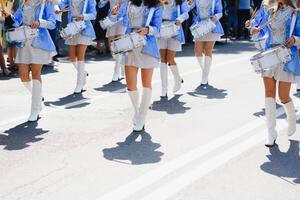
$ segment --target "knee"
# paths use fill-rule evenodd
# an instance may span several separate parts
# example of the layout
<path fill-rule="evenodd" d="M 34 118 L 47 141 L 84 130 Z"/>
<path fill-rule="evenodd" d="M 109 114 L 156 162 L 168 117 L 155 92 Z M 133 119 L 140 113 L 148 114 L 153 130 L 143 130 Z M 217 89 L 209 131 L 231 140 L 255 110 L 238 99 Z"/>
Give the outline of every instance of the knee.
<path fill-rule="evenodd" d="M 152 84 L 151 81 L 142 81 L 142 84 L 144 88 L 152 88 Z"/>
<path fill-rule="evenodd" d="M 170 57 L 168 57 L 168 64 L 171 65 L 176 65 L 175 59 Z"/>
<path fill-rule="evenodd" d="M 32 79 L 36 79 L 39 80 L 41 76 L 41 72 L 39 71 L 32 71 Z"/>
<path fill-rule="evenodd" d="M 270 89 L 266 89 L 265 92 L 265 97 L 270 97 L 275 98 L 276 96 L 276 95 L 275 91 Z"/>
<path fill-rule="evenodd" d="M 168 62 L 166 58 L 161 57 L 161 62 L 167 64 L 167 62 Z"/>
<path fill-rule="evenodd" d="M 279 93 L 279 98 L 281 102 L 281 103 L 285 104 L 289 102 L 291 101 L 289 100 L 291 100 L 289 95 L 283 95 Z"/>

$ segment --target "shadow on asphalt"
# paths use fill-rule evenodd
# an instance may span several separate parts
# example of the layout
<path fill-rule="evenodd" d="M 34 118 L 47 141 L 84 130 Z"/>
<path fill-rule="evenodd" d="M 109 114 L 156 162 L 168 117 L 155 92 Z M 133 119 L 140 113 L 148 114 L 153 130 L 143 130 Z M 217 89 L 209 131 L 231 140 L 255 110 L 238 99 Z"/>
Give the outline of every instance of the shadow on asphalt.
<path fill-rule="evenodd" d="M 262 108 L 261 111 L 259 111 L 252 114 L 256 117 L 261 117 L 265 116 L 265 108 Z M 279 109 L 283 106 L 281 104 L 276 103 L 276 109 Z M 285 118 L 285 116 L 287 115 L 283 114 L 285 115 L 282 115 L 276 118 L 279 119 Z"/>
<path fill-rule="evenodd" d="M 39 122 L 35 122 L 31 123 L 25 122 L 3 132 L 6 134 L 0 134 L 0 146 L 4 146 L 5 151 L 6 150 L 20 150 L 24 149 L 28 147 L 33 143 L 41 141 L 44 138 L 40 137 L 40 136 L 50 131 L 48 130 L 44 130 L 41 128 L 37 128 Z"/>
<path fill-rule="evenodd" d="M 97 91 L 107 92 L 116 93 L 126 93 L 126 85 L 119 81 L 115 82 L 111 82 L 107 84 L 105 84 L 98 88 L 93 88 Z"/>
<path fill-rule="evenodd" d="M 299 142 L 300 141 L 290 140 L 290 146 L 288 151 L 286 152 L 281 152 L 277 145 L 274 148 L 270 148 L 270 155 L 267 155 L 269 161 L 261 165 L 261 169 L 265 172 L 271 174 L 280 178 L 292 184 L 300 184 L 300 161 L 299 146 Z M 286 179 L 292 179 L 291 181 Z"/>
<path fill-rule="evenodd" d="M 225 99 L 227 95 L 228 95 L 227 90 L 223 89 L 219 89 L 214 87 L 210 85 L 206 86 L 202 86 L 200 85 L 192 92 L 188 92 L 187 94 L 194 97 L 206 97 L 208 99 Z"/>
<path fill-rule="evenodd" d="M 82 93 L 80 94 L 73 94 L 60 98 L 56 101 L 47 101 L 43 104 L 45 104 L 45 106 L 51 107 L 52 105 L 55 106 L 64 106 L 68 105 L 68 107 L 64 109 L 69 109 L 80 108 L 88 106 L 90 103 L 84 101 L 88 99 L 84 97 Z M 77 104 L 73 106 L 69 104 L 74 103 L 72 102 L 77 102 L 75 103 Z M 81 101 L 79 100 L 83 100 L 82 104 L 81 102 L 79 105 L 77 101 Z"/>
<path fill-rule="evenodd" d="M 186 103 L 179 100 L 183 95 L 176 95 L 170 99 L 166 98 L 162 98 L 158 101 L 154 101 L 151 107 L 151 110 L 163 112 L 165 112 L 168 114 L 181 114 L 186 113 L 189 109 L 190 111 L 191 107 L 185 107 L 185 105 Z"/>
<path fill-rule="evenodd" d="M 106 148 L 102 150 L 104 158 L 108 160 L 124 164 L 133 165 L 151 164 L 161 162 L 161 156 L 165 154 L 157 150 L 162 146 L 158 143 L 153 143 L 150 134 L 144 131 L 140 134 L 136 133 L 132 133 L 122 142 L 118 142 L 116 147 Z"/>

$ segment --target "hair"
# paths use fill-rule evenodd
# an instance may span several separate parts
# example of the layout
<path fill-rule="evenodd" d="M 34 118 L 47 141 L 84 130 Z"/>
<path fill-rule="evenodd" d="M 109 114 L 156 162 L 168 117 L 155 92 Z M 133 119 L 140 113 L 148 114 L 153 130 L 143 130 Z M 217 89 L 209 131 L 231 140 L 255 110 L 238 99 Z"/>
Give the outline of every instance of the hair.
<path fill-rule="evenodd" d="M 183 0 L 175 0 L 176 4 L 177 5 L 181 5 L 183 2 Z"/>
<path fill-rule="evenodd" d="M 144 5 L 150 8 L 152 7 L 156 7 L 159 3 L 159 0 L 130 0 L 134 5 L 139 6 L 143 3 L 144 3 Z"/>
<path fill-rule="evenodd" d="M 292 0 L 285 0 L 285 4 L 291 7 L 295 10 L 298 10 L 297 6 L 294 4 Z M 282 3 L 279 3 L 277 0 L 275 3 L 275 11 L 279 11 L 278 10 L 282 5 Z"/>

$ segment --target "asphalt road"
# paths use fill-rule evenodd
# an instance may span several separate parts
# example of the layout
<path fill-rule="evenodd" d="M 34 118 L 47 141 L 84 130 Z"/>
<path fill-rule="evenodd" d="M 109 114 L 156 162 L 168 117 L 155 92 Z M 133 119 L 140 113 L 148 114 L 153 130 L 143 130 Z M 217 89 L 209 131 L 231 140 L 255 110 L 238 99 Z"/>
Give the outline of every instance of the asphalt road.
<path fill-rule="evenodd" d="M 185 82 L 179 94 L 172 95 L 172 77 L 170 72 L 170 96 L 168 100 L 159 100 L 160 89 L 159 70 L 155 72 L 153 87 L 153 103 L 147 119 L 146 131 L 139 135 L 131 134 L 132 107 L 125 89 L 124 80 L 120 83 L 109 83 L 112 77 L 113 61 L 109 58 L 89 58 L 87 64 L 89 75 L 86 90 L 82 95 L 72 96 L 76 74 L 71 64 L 65 60 L 54 68 L 45 68 L 43 77 L 45 105 L 38 123 L 26 123 L 30 107 L 30 97 L 18 79 L 0 79 L 0 200 L 7 200 L 171 200 L 300 200 L 300 161 L 299 146 L 300 126 L 295 136 L 287 138 L 285 117 L 282 107 L 278 104 L 278 129 L 280 133 L 277 147 L 270 150 L 264 147 L 265 129 L 263 85 L 260 77 L 253 72 L 249 62 L 249 57 L 257 52 L 249 42 L 236 42 L 216 47 L 210 81 L 211 86 L 207 88 L 199 88 L 201 72 L 193 52 L 192 46 L 185 46 L 183 51 L 176 59 Z M 292 95 L 297 108 L 300 109 L 300 99 L 293 88 Z"/>

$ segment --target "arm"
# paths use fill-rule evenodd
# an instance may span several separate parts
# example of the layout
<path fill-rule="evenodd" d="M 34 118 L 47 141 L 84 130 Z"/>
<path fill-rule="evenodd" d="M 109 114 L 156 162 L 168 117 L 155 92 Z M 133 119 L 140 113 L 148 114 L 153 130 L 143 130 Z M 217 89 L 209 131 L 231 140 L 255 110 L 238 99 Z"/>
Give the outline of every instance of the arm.
<path fill-rule="evenodd" d="M 59 9 L 62 10 L 67 7 L 68 7 L 68 0 L 62 0 L 58 5 Z"/>
<path fill-rule="evenodd" d="M 109 0 L 101 0 L 99 1 L 97 6 L 99 7 L 97 8 L 102 8 L 106 6 L 109 2 Z"/>
<path fill-rule="evenodd" d="M 87 6 L 86 13 L 83 14 L 83 17 L 85 21 L 94 20 L 96 19 L 96 4 L 95 0 L 88 0 Z"/>
<path fill-rule="evenodd" d="M 189 18 L 189 13 L 188 15 L 189 10 L 188 3 L 186 0 L 180 5 L 181 14 L 182 15 L 178 16 L 177 20 L 181 21 L 179 22 L 182 23 Z"/>
<path fill-rule="evenodd" d="M 149 31 L 148 35 L 157 35 L 159 33 L 162 21 L 162 9 L 159 5 L 159 7 L 155 8 L 154 14 L 151 21 L 149 27 L 148 25 Z"/>
<path fill-rule="evenodd" d="M 14 21 L 14 22 L 13 26 L 15 27 L 19 27 L 22 23 L 23 22 L 22 15 L 22 11 L 23 5 L 21 2 L 14 16 L 12 16 L 12 18 Z"/>
<path fill-rule="evenodd" d="M 300 16 L 298 12 L 297 17 L 296 23 L 295 25 L 295 29 L 293 35 L 293 36 L 295 39 L 295 44 L 293 45 L 298 46 L 300 46 Z"/>
<path fill-rule="evenodd" d="M 258 11 L 253 19 L 252 19 L 250 27 L 253 28 L 251 27 L 256 27 L 260 25 L 260 23 L 264 17 L 264 15 L 265 9 L 263 5 L 261 5 L 260 9 Z"/>
<path fill-rule="evenodd" d="M 53 4 L 48 1 L 45 5 L 44 12 L 42 19 L 39 19 L 41 29 L 42 28 L 44 28 L 52 30 L 56 28 L 56 21 L 55 17 L 54 8 Z"/>
<path fill-rule="evenodd" d="M 214 10 L 214 14 L 217 18 L 217 20 L 220 20 L 222 18 L 223 14 L 223 8 L 221 0 L 215 0 L 216 2 Z"/>

